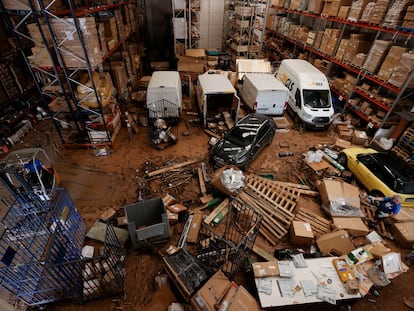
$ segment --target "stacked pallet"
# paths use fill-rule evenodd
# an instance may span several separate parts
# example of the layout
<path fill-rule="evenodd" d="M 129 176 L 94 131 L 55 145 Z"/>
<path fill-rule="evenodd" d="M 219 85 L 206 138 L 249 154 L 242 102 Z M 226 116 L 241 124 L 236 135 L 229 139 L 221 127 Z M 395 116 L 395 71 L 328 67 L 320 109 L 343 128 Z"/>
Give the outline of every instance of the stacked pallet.
<path fill-rule="evenodd" d="M 244 189 L 239 193 L 238 198 L 242 201 L 249 205 L 257 212 L 263 216 L 263 220 L 259 231 L 270 244 L 276 245 L 288 232 L 290 226 L 293 219 L 297 201 L 301 193 L 308 190 L 298 188 L 289 183 L 275 182 L 256 175 L 247 175 Z"/>

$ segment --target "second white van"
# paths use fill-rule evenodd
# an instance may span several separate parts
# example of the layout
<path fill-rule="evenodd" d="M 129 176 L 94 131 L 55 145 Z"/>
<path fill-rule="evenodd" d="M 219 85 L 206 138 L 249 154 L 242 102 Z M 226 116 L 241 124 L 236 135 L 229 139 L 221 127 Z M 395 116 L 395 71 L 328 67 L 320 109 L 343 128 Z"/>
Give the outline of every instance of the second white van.
<path fill-rule="evenodd" d="M 294 117 L 296 121 L 309 128 L 320 129 L 327 129 L 333 120 L 334 112 L 329 84 L 325 75 L 321 71 L 305 60 L 299 59 L 284 59 L 281 63 L 276 76 L 289 90 L 288 106 L 288 110 Z"/>
<path fill-rule="evenodd" d="M 238 86 L 238 92 L 244 104 L 251 110 L 260 114 L 273 115 L 283 115 L 287 106 L 288 95 L 288 91 L 287 87 L 270 73 L 246 73 L 242 78 Z"/>

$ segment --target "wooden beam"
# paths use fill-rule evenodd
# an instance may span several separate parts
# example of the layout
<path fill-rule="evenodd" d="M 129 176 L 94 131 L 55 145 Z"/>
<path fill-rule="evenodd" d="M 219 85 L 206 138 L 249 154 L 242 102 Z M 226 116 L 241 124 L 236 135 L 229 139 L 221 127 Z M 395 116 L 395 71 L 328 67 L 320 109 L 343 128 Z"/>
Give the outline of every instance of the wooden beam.
<path fill-rule="evenodd" d="M 153 177 L 155 176 L 169 171 L 172 170 L 190 165 L 191 165 L 200 161 L 201 160 L 195 159 L 197 160 L 190 160 L 180 163 L 168 166 L 148 173 L 147 176 L 149 177 Z"/>

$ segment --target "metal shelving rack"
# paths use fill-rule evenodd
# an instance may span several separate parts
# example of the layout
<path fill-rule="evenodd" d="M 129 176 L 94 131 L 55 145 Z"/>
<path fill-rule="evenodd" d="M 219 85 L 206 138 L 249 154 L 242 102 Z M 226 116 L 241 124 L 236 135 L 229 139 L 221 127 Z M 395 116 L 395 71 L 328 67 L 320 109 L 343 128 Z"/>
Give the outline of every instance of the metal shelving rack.
<path fill-rule="evenodd" d="M 188 19 L 189 29 L 189 42 L 188 47 L 191 48 L 199 48 L 200 35 L 200 2 L 203 0 L 189 0 L 189 5 L 188 3 L 189 9 Z"/>
<path fill-rule="evenodd" d="M 366 121 L 369 127 L 373 128 L 377 131 L 385 126 L 401 100 L 409 98 L 414 94 L 409 86 L 414 77 L 414 73 L 409 74 L 405 83 L 400 88 L 380 79 L 373 74 L 362 68 L 351 63 L 345 62 L 336 58 L 335 56 L 342 38 L 347 27 L 351 27 L 371 31 L 374 37 L 373 41 L 380 38 L 382 34 L 386 34 L 390 36 L 395 40 L 399 37 L 408 40 L 412 37 L 412 33 L 398 29 L 385 28 L 380 26 L 367 23 L 360 23 L 329 16 L 322 16 L 319 14 L 302 11 L 293 10 L 282 7 L 276 7 L 272 6 L 271 9 L 276 10 L 276 14 L 281 14 L 291 19 L 293 15 L 300 21 L 300 25 L 302 25 L 304 18 L 311 18 L 314 24 L 312 29 L 320 30 L 321 22 L 324 24 L 322 28 L 334 24 L 340 25 L 340 36 L 331 56 L 314 47 L 313 43 L 309 44 L 306 42 L 300 41 L 295 38 L 291 38 L 286 35 L 272 29 L 266 29 L 270 37 L 275 36 L 281 40 L 283 45 L 287 42 L 293 45 L 293 53 L 296 54 L 296 50 L 305 51 L 338 66 L 346 71 L 356 75 L 356 81 L 351 94 L 341 94 L 335 90 L 339 98 L 344 105 L 344 112 L 347 108 L 360 118 Z M 378 108 L 384 111 L 385 115 L 380 123 L 375 123 L 367 116 L 351 105 L 348 100 L 356 94 L 374 104 Z M 368 81 L 379 87 L 395 94 L 394 102 L 388 107 L 356 86 L 363 81 Z M 269 40 L 267 46 L 270 51 L 280 52 L 277 48 L 273 47 Z M 328 76 L 332 68 L 330 68 L 327 72 Z"/>
<path fill-rule="evenodd" d="M 223 49 L 227 50 L 237 57 L 256 58 L 256 55 L 262 51 L 266 21 L 269 5 L 269 1 L 255 0 L 247 0 L 243 1 L 225 1 L 224 21 Z"/>
<path fill-rule="evenodd" d="M 43 103 L 55 125 L 63 144 L 72 146 L 76 145 L 85 146 L 112 145 L 112 139 L 101 98 L 97 90 L 93 76 L 94 72 L 103 72 L 103 63 L 109 55 L 124 42 L 120 42 L 104 55 L 96 56 L 96 47 L 88 47 L 90 38 L 85 25 L 94 18 L 90 17 L 82 18 L 92 13 L 116 8 L 132 3 L 125 1 L 110 5 L 79 9 L 75 7 L 73 0 L 67 1 L 68 10 L 59 10 L 55 8 L 55 0 L 37 0 L 15 1 L 12 5 L 10 1 L 2 0 L 0 4 L 0 8 L 3 12 L 7 23 L 12 30 L 17 42 L 34 79 L 38 90 L 42 97 Z M 57 111 L 51 111 L 48 105 L 57 95 L 64 99 L 65 107 Z M 23 41 L 30 41 L 34 46 L 43 47 L 42 51 L 29 55 L 23 47 Z M 29 23 L 35 25 L 39 35 L 35 39 L 29 35 L 26 27 Z M 42 66 L 35 63 L 41 57 L 45 57 L 46 52 L 50 66 Z M 75 42 L 79 43 L 80 50 L 73 52 L 67 42 Z M 96 103 L 96 107 L 92 108 L 82 105 L 84 100 L 92 100 Z M 83 98 L 79 98 L 75 92 L 79 86 L 85 92 Z M 65 27 L 65 35 L 57 31 L 58 27 Z M 88 79 L 81 78 L 81 74 L 86 72 Z M 65 129 L 69 129 L 69 135 L 65 135 Z M 19 21 L 12 17 L 19 15 Z M 18 5 L 19 10 L 14 9 L 16 4 Z M 72 60 L 68 64 L 68 58 Z"/>
<path fill-rule="evenodd" d="M 0 282 L 3 288 L 8 291 L 28 306 L 39 306 L 63 299 L 75 299 L 80 302 L 103 296 L 122 293 L 125 274 L 125 255 L 112 227 L 108 224 L 105 236 L 104 250 L 102 255 L 88 258 L 82 256 L 82 251 L 86 230 L 86 226 L 68 193 L 65 189 L 58 188 L 47 192 L 40 196 L 34 193 L 23 193 L 16 197 L 0 224 L 1 229 L 0 240 L 0 250 L 2 257 L 0 264 Z"/>
<path fill-rule="evenodd" d="M 186 0 L 171 0 L 173 13 L 172 26 L 174 41 L 174 51 L 175 55 L 180 55 L 184 54 L 186 49 L 188 45 L 188 40 L 187 11 L 187 4 Z"/>

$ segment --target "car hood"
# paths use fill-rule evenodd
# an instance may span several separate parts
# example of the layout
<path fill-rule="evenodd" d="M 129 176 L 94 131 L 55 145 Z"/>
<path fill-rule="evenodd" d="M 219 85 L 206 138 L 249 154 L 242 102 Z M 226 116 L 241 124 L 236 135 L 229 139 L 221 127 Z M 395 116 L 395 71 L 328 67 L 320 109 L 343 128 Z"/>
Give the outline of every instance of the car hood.
<path fill-rule="evenodd" d="M 342 150 L 342 151 L 347 154 L 348 157 L 356 158 L 359 154 L 366 154 L 373 153 L 377 153 L 377 151 L 376 150 L 371 148 L 357 147 L 352 147 Z"/>

